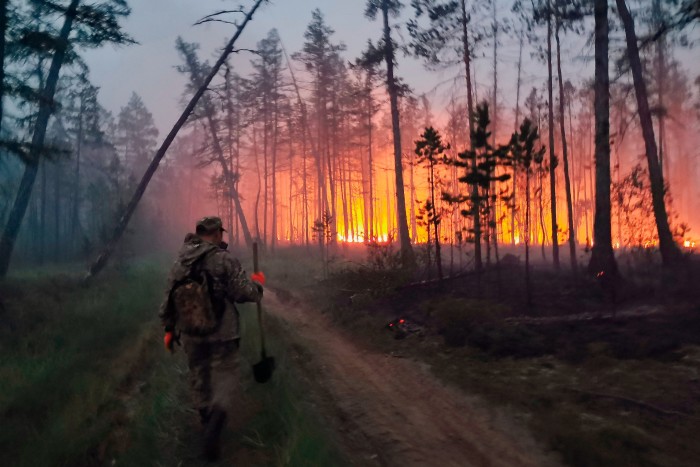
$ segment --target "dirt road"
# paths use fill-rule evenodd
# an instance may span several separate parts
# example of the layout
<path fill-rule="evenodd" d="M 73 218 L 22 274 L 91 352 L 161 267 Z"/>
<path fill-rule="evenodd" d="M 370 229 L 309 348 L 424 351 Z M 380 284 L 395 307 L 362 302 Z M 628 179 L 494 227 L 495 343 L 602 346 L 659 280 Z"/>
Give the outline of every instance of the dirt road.
<path fill-rule="evenodd" d="M 546 466 L 559 464 L 552 455 L 545 454 L 526 431 L 485 406 L 478 398 L 469 396 L 438 381 L 420 363 L 403 358 L 396 358 L 363 349 L 332 326 L 327 317 L 296 301 L 291 307 L 285 295 L 268 293 L 265 301 L 268 312 L 281 319 L 289 329 L 293 358 L 298 364 L 311 392 L 310 396 L 352 463 L 359 466 Z"/>

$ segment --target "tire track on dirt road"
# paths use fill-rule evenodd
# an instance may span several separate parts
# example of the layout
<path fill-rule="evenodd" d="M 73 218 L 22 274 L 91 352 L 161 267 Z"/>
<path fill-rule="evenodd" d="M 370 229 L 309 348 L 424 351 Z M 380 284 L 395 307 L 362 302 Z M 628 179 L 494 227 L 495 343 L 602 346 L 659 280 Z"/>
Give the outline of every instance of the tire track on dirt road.
<path fill-rule="evenodd" d="M 363 349 L 332 325 L 328 317 L 295 300 L 290 307 L 288 293 L 267 293 L 265 303 L 268 312 L 281 320 L 288 331 L 293 356 L 309 386 L 309 393 L 314 405 L 333 431 L 353 465 L 412 466 L 542 466 L 559 465 L 553 454 L 545 452 L 525 429 L 517 426 L 505 417 L 487 409 L 483 402 L 437 380 L 425 367 L 413 360 L 392 358 L 380 353 Z"/>

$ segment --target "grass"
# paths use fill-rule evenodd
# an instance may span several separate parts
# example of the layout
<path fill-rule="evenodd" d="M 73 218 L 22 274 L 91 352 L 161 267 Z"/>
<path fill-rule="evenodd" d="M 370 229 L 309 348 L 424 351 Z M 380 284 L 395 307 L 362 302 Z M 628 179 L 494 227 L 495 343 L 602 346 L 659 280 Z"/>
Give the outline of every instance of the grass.
<path fill-rule="evenodd" d="M 190 407 L 185 358 L 181 350 L 173 357 L 162 350 L 161 331 L 156 316 L 166 269 L 162 264 L 146 261 L 106 273 L 89 288 L 84 288 L 74 279 L 77 268 L 43 272 L 25 270 L 7 279 L 0 287 L 0 293 L 6 309 L 0 320 L 0 450 L 3 454 L 3 464 L 16 466 L 173 465 L 198 465 L 197 416 Z M 275 466 L 290 465 L 337 465 L 337 452 L 304 398 L 305 390 L 297 381 L 271 323 L 270 345 L 279 367 L 271 383 L 255 386 L 249 369 L 242 376 L 247 383 L 242 423 L 235 421 L 226 436 L 225 454 L 245 465 Z M 258 357 L 254 307 L 246 305 L 243 313 L 244 341 L 242 353 L 246 370 Z"/>
<path fill-rule="evenodd" d="M 4 382 L 0 395 L 0 412 L 4 419 L 0 433 L 0 449 L 13 465 L 55 465 L 59 464 L 88 465 L 94 462 L 100 440 L 110 431 L 111 420 L 105 415 L 109 412 L 112 396 L 138 364 L 151 329 L 158 298 L 149 292 L 161 282 L 153 267 L 139 267 L 122 276 L 109 276 L 92 288 L 84 289 L 68 276 L 23 275 L 8 279 L 2 289 L 7 311 L 2 325 L 0 378 Z"/>

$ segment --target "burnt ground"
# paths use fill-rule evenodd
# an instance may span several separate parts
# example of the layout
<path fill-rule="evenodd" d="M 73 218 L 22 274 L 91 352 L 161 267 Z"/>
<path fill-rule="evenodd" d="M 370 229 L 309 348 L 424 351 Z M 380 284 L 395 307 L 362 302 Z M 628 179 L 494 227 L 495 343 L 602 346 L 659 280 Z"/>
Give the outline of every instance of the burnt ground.
<path fill-rule="evenodd" d="M 320 412 L 351 465 L 366 466 L 396 466 L 429 465 L 452 466 L 535 466 L 558 465 L 556 457 L 537 444 L 521 425 L 489 407 L 481 400 L 437 379 L 418 361 L 390 355 L 364 347 L 350 335 L 332 325 L 329 318 L 305 304 L 282 293 L 267 299 L 267 308 L 280 321 L 293 355 L 293 363 L 309 389 L 307 396 L 314 401 L 315 409 Z"/>
<path fill-rule="evenodd" d="M 384 434 L 390 439 L 391 452 L 405 453 L 406 464 L 391 454 L 379 465 L 422 465 L 420 460 L 442 452 L 441 463 L 472 452 L 474 465 L 498 464 L 488 453 L 502 452 L 507 444 L 517 456 L 518 440 L 535 447 L 536 458 L 522 458 L 536 463 L 556 459 L 570 465 L 694 465 L 700 453 L 695 439 L 700 425 L 700 297 L 697 262 L 680 274 L 652 272 L 620 283 L 614 294 L 603 284 L 580 277 L 576 281 L 566 275 L 537 268 L 533 275 L 534 298 L 532 307 L 523 305 L 522 270 L 517 266 L 483 275 L 479 292 L 473 275 L 450 280 L 398 286 L 389 271 L 346 270 L 335 275 L 319 287 L 300 292 L 303 301 L 288 301 L 279 315 L 319 350 L 311 360 L 324 369 L 317 374 L 331 397 L 326 403 L 340 411 L 339 419 L 354 422 L 372 413 L 400 428 L 424 425 L 446 442 L 416 447 L 419 441 L 392 432 L 376 420 L 366 420 L 357 426 L 380 426 L 377 433 L 357 428 L 368 446 L 380 446 L 367 452 L 369 458 L 386 448 Z M 477 396 L 479 402 L 442 406 L 443 390 L 467 398 Z M 431 424 L 446 417 L 458 420 L 449 433 L 441 432 Z M 339 350 L 330 338 L 323 334 L 333 328 L 346 337 Z M 471 435 L 476 427 L 496 430 L 483 434 L 497 443 L 493 445 Z M 391 399 L 394 390 L 400 402 L 385 412 L 374 408 Z M 491 421 L 495 410 L 505 424 L 495 428 Z M 395 415 L 409 409 L 417 418 Z M 339 431 L 353 433 L 353 428 L 341 425 Z M 520 434 L 513 437 L 504 436 L 512 428 Z M 406 324 L 388 327 L 402 318 Z M 348 353 L 362 362 L 351 363 Z M 335 384 L 350 391 L 333 390 Z M 301 360 L 306 361 L 307 354 L 300 350 Z M 359 415 L 352 408 L 365 407 Z M 293 297 L 283 290 L 282 298 Z"/>

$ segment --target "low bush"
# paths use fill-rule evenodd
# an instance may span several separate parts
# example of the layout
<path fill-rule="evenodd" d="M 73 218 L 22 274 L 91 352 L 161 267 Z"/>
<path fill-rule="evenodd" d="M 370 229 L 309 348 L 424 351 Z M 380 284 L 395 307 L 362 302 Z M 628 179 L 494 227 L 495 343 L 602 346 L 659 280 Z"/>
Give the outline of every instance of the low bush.
<path fill-rule="evenodd" d="M 446 345 L 455 347 L 464 346 L 473 335 L 478 341 L 478 336 L 486 328 L 494 325 L 503 319 L 508 313 L 508 307 L 487 301 L 471 300 L 451 297 L 433 301 L 427 303 L 425 312 L 436 324 L 438 332 L 444 337 Z"/>

